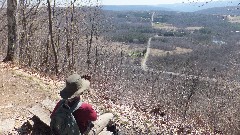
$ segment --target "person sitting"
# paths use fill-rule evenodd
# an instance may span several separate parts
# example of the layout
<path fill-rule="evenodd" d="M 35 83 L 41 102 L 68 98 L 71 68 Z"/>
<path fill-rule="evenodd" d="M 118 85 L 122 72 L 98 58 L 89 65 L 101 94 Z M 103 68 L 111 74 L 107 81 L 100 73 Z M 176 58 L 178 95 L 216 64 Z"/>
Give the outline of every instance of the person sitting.
<path fill-rule="evenodd" d="M 89 92 L 90 85 L 90 81 L 91 77 L 86 75 L 82 76 L 81 76 L 77 74 L 74 74 L 69 76 L 66 80 L 66 85 L 64 89 L 60 91 L 60 95 L 62 99 L 58 102 L 51 114 L 51 117 L 50 115 L 52 125 L 51 128 L 55 126 L 56 126 L 56 115 L 57 113 L 68 112 L 66 111 L 61 111 L 64 110 L 71 110 L 70 112 L 73 116 L 79 129 L 79 133 L 76 134 L 97 134 L 101 132 L 104 127 L 106 127 L 113 117 L 113 114 L 109 113 L 107 113 L 98 117 L 97 116 L 97 112 L 93 109 L 92 105 L 89 104 L 81 101 L 82 100 L 82 96 L 81 95 L 87 92 Z M 55 134 L 62 134 L 57 132 L 67 131 L 62 129 L 61 130 L 63 131 L 57 131 L 54 129 L 52 129 Z M 58 109 L 60 108 L 67 108 L 65 109 Z M 62 115 L 60 118 L 61 119 Z M 70 125 L 72 124 L 67 124 Z"/>

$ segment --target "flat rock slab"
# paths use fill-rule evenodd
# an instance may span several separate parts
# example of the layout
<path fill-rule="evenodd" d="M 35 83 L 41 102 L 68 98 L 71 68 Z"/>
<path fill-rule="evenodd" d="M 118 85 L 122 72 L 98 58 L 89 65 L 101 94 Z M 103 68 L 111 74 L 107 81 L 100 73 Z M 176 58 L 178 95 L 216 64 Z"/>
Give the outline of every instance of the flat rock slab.
<path fill-rule="evenodd" d="M 54 108 L 56 104 L 51 100 L 50 99 L 47 99 L 43 100 L 40 104 L 36 104 L 36 105 L 28 109 L 31 113 L 37 117 L 44 123 L 48 126 L 50 126 L 50 120 L 51 122 L 50 116 L 51 112 Z"/>
<path fill-rule="evenodd" d="M 2 121 L 0 121 L 0 134 L 4 132 L 6 132 L 14 129 L 15 124 L 15 120 L 13 119 L 6 119 Z"/>
<path fill-rule="evenodd" d="M 28 109 L 32 114 L 36 116 L 44 123 L 48 126 L 50 126 L 50 121 L 51 121 L 50 117 L 50 113 L 49 110 L 44 109 L 42 108 L 45 108 L 40 105 L 38 104 L 34 106 L 33 107 Z"/>
<path fill-rule="evenodd" d="M 55 107 L 56 103 L 51 100 L 47 98 L 48 99 L 43 100 L 41 103 L 47 110 L 52 111 L 53 111 L 53 110 Z"/>

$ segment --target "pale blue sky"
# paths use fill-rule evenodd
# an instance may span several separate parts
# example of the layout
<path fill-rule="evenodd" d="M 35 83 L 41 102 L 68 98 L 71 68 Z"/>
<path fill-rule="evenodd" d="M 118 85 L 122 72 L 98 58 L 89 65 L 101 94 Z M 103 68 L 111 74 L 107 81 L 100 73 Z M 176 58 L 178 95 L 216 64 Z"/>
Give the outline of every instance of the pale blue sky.
<path fill-rule="evenodd" d="M 191 2 L 195 1 L 196 3 L 196 1 L 201 2 L 212 1 L 210 0 L 101 0 L 103 5 L 151 5 L 166 4 L 180 3 L 185 2 Z M 213 0 L 216 1 L 220 1 L 218 0 Z"/>

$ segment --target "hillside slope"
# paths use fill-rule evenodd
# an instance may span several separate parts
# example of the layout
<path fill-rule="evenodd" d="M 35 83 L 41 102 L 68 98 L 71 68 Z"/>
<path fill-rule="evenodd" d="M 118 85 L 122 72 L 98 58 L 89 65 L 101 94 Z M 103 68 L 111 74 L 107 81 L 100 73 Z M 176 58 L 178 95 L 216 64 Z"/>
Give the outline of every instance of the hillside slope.
<path fill-rule="evenodd" d="M 31 132 L 24 125 L 33 115 L 27 109 L 31 107 L 47 98 L 53 101 L 57 101 L 61 98 L 57 94 L 64 84 L 64 81 L 57 80 L 53 80 L 47 77 L 42 77 L 38 74 L 20 68 L 15 65 L 8 64 L 0 62 L 0 89 L 1 93 L 0 104 L 0 134 L 25 134 Z M 105 112 L 112 112 L 115 116 L 114 120 L 117 124 L 122 134 L 158 134 L 162 133 L 167 134 L 174 133 L 178 134 L 193 133 L 206 133 L 206 131 L 193 126 L 193 123 L 185 123 L 173 118 L 170 114 L 164 114 L 164 112 L 158 112 L 160 111 L 154 108 L 152 113 L 147 112 L 143 112 L 139 110 L 134 107 L 126 105 L 119 105 L 114 103 L 110 100 L 103 97 L 99 97 L 95 92 L 90 96 L 84 95 L 84 102 L 91 103 L 96 110 L 99 115 Z"/>

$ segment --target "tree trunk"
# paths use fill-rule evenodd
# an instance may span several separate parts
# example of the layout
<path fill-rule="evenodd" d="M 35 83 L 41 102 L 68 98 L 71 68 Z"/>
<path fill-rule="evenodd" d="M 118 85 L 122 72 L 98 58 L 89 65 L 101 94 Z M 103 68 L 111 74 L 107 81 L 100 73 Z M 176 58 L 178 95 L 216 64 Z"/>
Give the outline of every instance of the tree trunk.
<path fill-rule="evenodd" d="M 54 43 L 53 38 L 53 34 L 52 19 L 52 15 L 50 2 L 51 1 L 47 0 L 48 7 L 48 11 L 49 23 L 49 29 L 50 43 L 52 47 L 53 51 L 54 58 L 54 62 L 55 66 L 54 65 L 56 76 L 58 73 L 58 59 L 57 54 Z"/>
<path fill-rule="evenodd" d="M 15 48 L 17 40 L 17 31 L 16 16 L 17 4 L 17 0 L 7 0 L 7 13 L 8 29 L 8 46 L 7 55 L 3 61 L 5 62 L 9 61 L 13 61 L 14 58 Z"/>
<path fill-rule="evenodd" d="M 24 50 L 26 45 L 27 37 L 27 23 L 25 11 L 26 9 L 25 0 L 21 0 L 20 2 L 19 0 L 20 9 L 21 7 L 20 11 L 21 17 L 20 16 L 21 21 L 22 25 L 21 23 L 22 26 L 19 39 L 19 62 L 22 64 L 24 64 L 25 60 L 24 55 Z"/>

